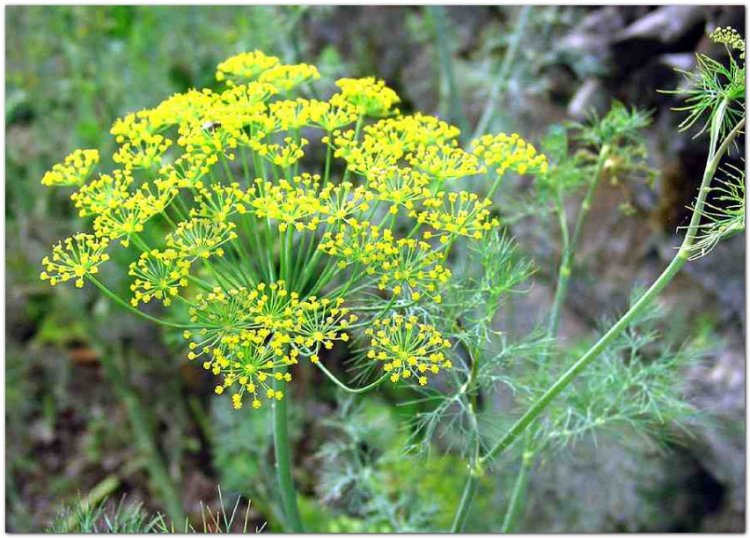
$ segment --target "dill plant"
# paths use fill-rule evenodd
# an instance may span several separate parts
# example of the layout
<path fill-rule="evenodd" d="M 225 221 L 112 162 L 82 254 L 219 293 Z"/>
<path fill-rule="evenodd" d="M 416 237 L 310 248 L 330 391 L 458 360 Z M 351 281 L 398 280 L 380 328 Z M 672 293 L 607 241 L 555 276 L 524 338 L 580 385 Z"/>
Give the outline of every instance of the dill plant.
<path fill-rule="evenodd" d="M 535 454 L 563 432 L 572 439 L 586 428 L 556 417 L 550 404 L 600 355 L 614 353 L 627 329 L 646 314 L 653 301 L 688 260 L 707 250 L 704 246 L 744 225 L 744 189 L 738 186 L 723 189 L 737 202 L 729 227 L 723 209 L 708 215 L 707 196 L 720 162 L 744 127 L 744 68 L 734 58 L 726 76 L 711 61 L 700 62 L 696 80 L 702 83 L 689 100 L 690 125 L 708 114 L 709 158 L 684 241 L 666 270 L 588 351 L 562 371 L 548 364 L 556 346 L 557 326 L 583 222 L 604 171 L 616 169 L 619 160 L 638 170 L 643 154 L 633 135 L 648 117 L 619 105 L 607 116 L 579 128 L 578 142 L 589 151 L 573 166 L 591 173 L 565 175 L 565 164 L 550 166 L 547 157 L 517 135 L 483 135 L 466 150 L 458 144 L 459 129 L 435 117 L 398 111 L 399 96 L 375 77 L 337 80 L 337 90 L 326 100 L 309 98 L 319 71 L 308 64 L 287 65 L 258 51 L 237 55 L 219 64 L 215 79 L 226 86 L 220 90 L 193 90 L 171 96 L 157 106 L 118 118 L 111 130 L 117 143 L 110 172 L 91 177 L 101 158 L 95 150 L 77 150 L 42 178 L 45 185 L 77 188 L 70 198 L 90 228 L 55 245 L 40 277 L 53 285 L 71 281 L 80 288 L 88 282 L 125 309 L 184 335 L 188 357 L 219 378 L 214 392 L 229 395 L 233 408 L 272 406 L 277 479 L 286 529 L 303 531 L 292 476 L 286 405 L 287 388 L 302 360 L 314 366 L 344 392 L 364 393 L 386 382 L 410 385 L 438 406 L 415 418 L 411 447 L 428 448 L 427 440 L 447 424 L 459 430 L 458 449 L 466 458 L 469 475 L 451 529 L 463 530 L 478 486 L 490 466 L 520 440 L 523 445 L 521 469 L 510 499 L 503 529 L 511 531 Z M 547 329 L 517 344 L 491 329 L 501 299 L 528 279 L 532 267 L 518 255 L 491 209 L 493 198 L 508 173 L 534 175 L 555 201 L 564 244 L 556 296 Z M 520 388 L 528 407 L 502 434 L 481 407 L 482 398 L 504 384 Z M 100 273 L 117 245 L 130 255 L 131 297 L 118 296 Z M 325 365 L 327 352 L 336 346 L 349 347 L 361 372 L 353 385 L 335 376 Z M 538 379 L 551 380 L 543 390 L 512 380 L 508 359 L 526 354 L 538 358 Z M 565 188 L 586 188 L 575 228 L 569 230 L 562 201 Z M 611 422 L 630 415 L 621 400 L 603 398 L 601 408 Z M 662 374 L 632 364 L 618 373 L 641 381 L 641 375 L 664 385 Z M 744 42 L 736 34 L 716 32 L 712 38 L 744 52 Z M 597 398 L 610 389 L 605 381 L 589 385 Z M 483 189 L 472 193 L 470 178 L 482 178 Z M 161 302 L 160 311 L 142 305 Z"/>
<path fill-rule="evenodd" d="M 91 228 L 61 241 L 43 261 L 42 279 L 54 286 L 71 280 L 79 288 L 89 282 L 118 304 L 143 318 L 183 332 L 189 358 L 220 378 L 215 393 L 229 393 L 233 407 L 273 405 L 276 464 L 286 523 L 290 530 L 301 530 L 291 474 L 285 398 L 286 388 L 300 359 L 311 362 L 343 390 L 362 393 L 385 381 L 426 385 L 430 377 L 453 368 L 452 342 L 435 327 L 424 305 L 439 305 L 452 274 L 445 261 L 455 243 L 480 241 L 500 223 L 490 214 L 490 199 L 460 189 L 460 178 L 484 173 L 496 188 L 505 172 L 545 173 L 547 159 L 517 135 L 484 136 L 468 151 L 457 145 L 458 129 L 437 118 L 420 114 L 403 115 L 397 110 L 398 94 L 373 77 L 337 80 L 338 91 L 325 101 L 296 96 L 319 75 L 314 65 L 287 65 L 258 51 L 235 56 L 220 64 L 215 77 L 227 86 L 223 91 L 193 90 L 172 96 L 154 108 L 130 114 L 114 123 L 111 131 L 119 147 L 111 159 L 115 169 L 91 178 L 100 158 L 95 150 L 76 150 L 41 179 L 48 186 L 77 187 L 70 199 Z M 379 371 L 369 384 L 351 389 L 324 366 L 325 351 L 349 342 Z M 134 257 L 129 269 L 132 297 L 121 297 L 109 288 L 98 272 L 118 244 Z M 307 151 L 316 146 L 326 153 L 321 170 L 306 171 Z M 160 301 L 165 313 L 152 315 L 141 306 Z"/>

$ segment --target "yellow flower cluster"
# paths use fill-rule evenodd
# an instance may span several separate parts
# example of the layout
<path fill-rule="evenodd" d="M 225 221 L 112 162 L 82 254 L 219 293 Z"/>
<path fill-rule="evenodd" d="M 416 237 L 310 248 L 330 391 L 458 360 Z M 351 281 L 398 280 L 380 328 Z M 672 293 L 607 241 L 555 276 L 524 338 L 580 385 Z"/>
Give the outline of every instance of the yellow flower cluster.
<path fill-rule="evenodd" d="M 179 222 L 175 231 L 166 236 L 166 245 L 179 252 L 181 257 L 193 260 L 200 258 L 207 259 L 212 255 L 223 256 L 224 252 L 221 245 L 238 237 L 235 230 L 237 224 L 200 218 Z"/>
<path fill-rule="evenodd" d="M 80 186 L 89 178 L 100 157 L 98 150 L 79 150 L 74 151 L 64 159 L 63 163 L 56 164 L 50 171 L 46 172 L 42 179 L 42 184 L 46 186 Z"/>
<path fill-rule="evenodd" d="M 372 327 L 365 330 L 365 334 L 370 338 L 370 349 L 367 353 L 367 357 L 373 360 L 382 362 L 384 371 L 390 374 L 390 380 L 395 383 L 400 380 L 415 377 L 420 385 L 426 385 L 428 381 L 427 374 L 438 374 L 441 369 L 452 369 L 452 363 L 445 355 L 444 351 L 452 346 L 433 325 L 419 323 L 416 316 L 405 316 L 397 314 L 387 318 L 375 320 Z"/>
<path fill-rule="evenodd" d="M 225 291 L 219 286 L 206 295 L 199 295 L 190 310 L 191 320 L 200 328 L 197 332 L 185 331 L 184 337 L 190 340 L 188 359 L 203 357 L 203 367 L 217 375 L 223 375 L 223 383 L 216 387 L 216 392 L 220 394 L 230 387 L 235 390 L 232 399 L 235 408 L 241 408 L 244 394 L 249 394 L 252 399 L 252 407 L 256 409 L 262 406 L 259 393 L 270 399 L 283 399 L 283 391 L 271 387 L 268 382 L 273 379 L 286 382 L 292 381 L 287 368 L 298 363 L 299 356 L 305 354 L 314 362 L 318 360 L 318 350 L 322 347 L 330 350 L 336 340 L 346 341 L 350 338 L 343 330 L 358 319 L 343 305 L 343 299 L 333 300 L 311 296 L 301 301 L 298 293 L 289 291 L 284 280 L 268 283 L 259 283 L 254 289 L 236 288 Z"/>
<path fill-rule="evenodd" d="M 495 169 L 498 175 L 502 175 L 510 170 L 522 175 L 527 174 L 544 175 L 548 169 L 548 162 L 545 155 L 537 152 L 535 147 L 521 138 L 515 133 L 508 135 L 502 133 L 497 135 L 485 135 L 474 141 L 473 146 L 473 152 L 487 167 Z"/>
<path fill-rule="evenodd" d="M 217 90 L 194 89 L 170 96 L 155 107 L 131 113 L 115 121 L 110 131 L 118 145 L 104 172 L 90 178 L 100 156 L 95 150 L 77 150 L 43 176 L 44 185 L 76 187 L 71 198 L 80 216 L 89 221 L 91 232 L 63 240 L 43 262 L 42 278 L 54 284 L 72 279 L 81 287 L 110 256 L 104 251 L 118 242 L 130 255 L 131 296 L 123 301 L 134 309 L 155 299 L 171 310 L 187 309 L 190 315 L 189 359 L 201 358 L 206 368 L 224 379 L 215 389 L 219 394 L 231 389 L 233 404 L 240 408 L 244 395 L 251 395 L 253 408 L 261 407 L 261 398 L 283 398 L 279 383 L 291 380 L 290 370 L 301 356 L 322 361 L 321 354 L 351 336 L 361 345 L 367 328 L 375 356 L 394 379 L 416 378 L 424 385 L 427 376 L 451 365 L 441 350 L 450 346 L 434 327 L 414 320 L 426 301 L 440 302 L 452 275 L 445 262 L 455 240 L 480 240 L 500 223 L 490 214 L 490 201 L 463 189 L 462 178 L 480 175 L 490 168 L 499 172 L 545 173 L 547 160 L 517 135 L 483 136 L 470 153 L 458 145 L 459 129 L 437 118 L 419 113 L 404 115 L 396 108 L 400 97 L 382 81 L 372 77 L 337 80 L 338 91 L 325 100 L 307 99 L 294 91 L 321 78 L 316 68 L 308 64 L 287 65 L 256 50 L 234 56 L 219 64 L 215 78 L 226 86 Z M 317 171 L 308 167 L 323 162 Z"/>
<path fill-rule="evenodd" d="M 354 277 L 364 274 L 377 276 L 377 287 L 381 290 L 389 290 L 394 297 L 403 296 L 418 302 L 424 294 L 436 302 L 441 302 L 441 287 L 450 279 L 450 271 L 442 265 L 443 255 L 441 251 L 433 249 L 429 243 L 411 238 L 395 239 L 392 231 L 364 221 L 352 223 L 347 229 L 334 235 L 329 232 L 325 234 L 318 248 L 328 255 L 339 259 L 337 265 L 339 269 L 351 268 Z"/>
<path fill-rule="evenodd" d="M 480 200 L 476 193 L 460 192 L 449 192 L 424 200 L 424 206 L 430 210 L 413 214 L 418 222 L 429 225 L 432 229 L 445 234 L 440 234 L 440 240 L 444 243 L 448 242 L 450 237 L 458 235 L 480 240 L 487 231 L 499 225 L 498 218 L 492 218 L 490 213 L 491 199 Z M 428 231 L 423 233 L 423 237 L 428 240 L 437 234 Z"/>
<path fill-rule="evenodd" d="M 190 267 L 190 262 L 182 257 L 179 252 L 173 249 L 167 249 L 163 251 L 154 250 L 147 252 L 143 252 L 137 262 L 131 263 L 128 275 L 136 277 L 130 288 L 133 293 L 131 304 L 136 307 L 139 303 L 148 303 L 154 298 L 162 301 L 165 306 L 169 306 L 173 298 L 178 295 L 179 289 L 188 285 L 188 278 Z"/>
<path fill-rule="evenodd" d="M 266 55 L 259 51 L 240 53 L 220 63 L 217 68 L 216 77 L 216 81 L 225 81 L 228 85 L 233 86 L 238 83 L 245 83 L 256 80 L 260 74 L 274 67 L 280 63 L 278 58 Z"/>
<path fill-rule="evenodd" d="M 469 153 L 458 147 L 452 146 L 432 145 L 428 146 L 419 146 L 415 153 L 408 155 L 407 160 L 414 168 L 423 172 L 440 183 L 449 179 L 456 179 L 477 174 L 484 171 L 476 156 Z"/>
<path fill-rule="evenodd" d="M 397 111 L 393 109 L 394 105 L 400 102 L 400 99 L 396 93 L 385 85 L 384 81 L 371 77 L 367 77 L 358 79 L 348 78 L 343 78 L 338 80 L 336 84 L 341 90 L 341 96 L 356 107 L 359 114 L 374 117 L 381 117 Z"/>
<path fill-rule="evenodd" d="M 718 27 L 709 34 L 710 39 L 716 43 L 724 44 L 731 48 L 741 52 L 740 59 L 745 59 L 745 41 L 737 30 L 728 26 L 726 28 Z"/>
<path fill-rule="evenodd" d="M 74 279 L 76 287 L 84 287 L 84 276 L 98 273 L 98 266 L 109 260 L 109 255 L 104 252 L 108 245 L 108 240 L 98 238 L 90 234 L 80 233 L 62 241 L 54 246 L 50 257 L 46 257 L 41 261 L 46 270 L 41 273 L 41 279 L 50 281 L 51 286 Z"/>

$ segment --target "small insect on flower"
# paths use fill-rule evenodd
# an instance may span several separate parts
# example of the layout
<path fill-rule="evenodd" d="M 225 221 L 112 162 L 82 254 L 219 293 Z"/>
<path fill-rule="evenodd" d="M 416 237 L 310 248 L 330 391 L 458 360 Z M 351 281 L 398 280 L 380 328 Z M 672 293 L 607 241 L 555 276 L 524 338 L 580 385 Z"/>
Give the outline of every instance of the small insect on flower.
<path fill-rule="evenodd" d="M 204 122 L 201 126 L 201 129 L 210 133 L 212 133 L 218 129 L 222 126 L 221 122 L 217 121 L 206 121 L 208 122 Z"/>

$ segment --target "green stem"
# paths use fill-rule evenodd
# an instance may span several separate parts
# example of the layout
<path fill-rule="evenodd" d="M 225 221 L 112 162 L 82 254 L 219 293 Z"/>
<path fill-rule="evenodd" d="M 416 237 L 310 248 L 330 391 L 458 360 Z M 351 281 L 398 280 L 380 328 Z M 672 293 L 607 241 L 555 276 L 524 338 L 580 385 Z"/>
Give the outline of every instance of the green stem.
<path fill-rule="evenodd" d="M 605 350 L 608 346 L 653 300 L 673 278 L 687 259 L 680 254 L 674 258 L 667 268 L 638 301 L 598 341 L 547 390 L 509 430 L 505 435 L 481 460 L 485 461 L 491 459 L 506 450 L 556 396 L 561 392 L 596 358 Z"/>
<path fill-rule="evenodd" d="M 105 478 L 93 488 L 82 502 L 82 505 L 88 507 L 94 507 L 107 498 L 112 493 L 120 487 L 120 479 L 116 476 L 110 475 Z M 64 532 L 69 533 L 80 532 L 80 520 L 75 512 L 67 518 L 64 524 Z"/>
<path fill-rule="evenodd" d="M 360 114 L 355 125 L 354 140 L 356 143 L 359 139 L 360 132 L 365 118 L 364 114 Z M 342 182 L 347 182 L 351 171 L 348 163 L 347 163 Z"/>
<path fill-rule="evenodd" d="M 550 314 L 548 329 L 548 336 L 553 337 L 557 335 L 562 306 L 566 298 L 570 278 L 575 260 L 575 253 L 582 231 L 584 222 L 590 210 L 597 187 L 600 183 L 605 162 L 609 152 L 609 146 L 605 144 L 600 150 L 595 170 L 578 213 L 572 237 L 564 247 L 563 253 L 558 273 L 558 278 L 555 295 Z M 557 210 L 564 213 L 565 207 L 560 205 Z M 562 233 L 567 236 L 566 231 Z"/>
<path fill-rule="evenodd" d="M 689 226 L 684 240 L 677 254 L 668 266 L 651 286 L 611 328 L 536 401 L 516 422 L 497 444 L 480 459 L 480 464 L 500 454 L 508 448 L 544 410 L 555 397 L 561 392 L 629 326 L 651 303 L 672 280 L 689 258 L 691 249 L 697 235 L 702 212 L 709 190 L 709 186 L 723 155 L 734 138 L 741 132 L 745 122 L 744 117 L 728 135 L 719 148 L 715 149 L 716 136 L 712 136 L 713 142 Z M 718 116 L 716 124 L 720 125 L 723 118 Z"/>
<path fill-rule="evenodd" d="M 108 297 L 124 308 L 150 321 L 166 326 L 186 329 L 195 328 L 195 326 L 175 323 L 157 318 L 143 312 L 124 301 L 91 275 L 87 275 L 87 278 L 93 283 Z"/>
<path fill-rule="evenodd" d="M 174 521 L 185 521 L 185 514 L 180 497 L 167 470 L 166 464 L 159 452 L 154 439 L 154 430 L 145 410 L 141 404 L 141 398 L 130 385 L 108 351 L 104 350 L 99 357 L 106 375 L 118 396 L 125 406 L 129 421 L 137 447 L 146 459 L 146 466 L 150 477 L 160 494 L 170 518 Z"/>
<path fill-rule="evenodd" d="M 454 518 L 451 532 L 456 533 L 462 531 L 469 513 L 477 486 L 477 479 L 483 473 L 479 457 L 480 449 L 480 444 L 478 436 L 478 425 L 476 417 L 478 388 L 474 388 L 478 371 L 478 360 L 468 345 L 464 343 L 466 350 L 471 361 L 470 373 L 465 385 L 460 389 L 461 397 L 466 397 L 466 393 L 470 394 L 468 405 L 469 414 L 472 424 L 473 438 L 474 448 L 469 465 L 469 472 L 460 504 Z"/>
<path fill-rule="evenodd" d="M 469 514 L 469 512 L 477 486 L 477 477 L 474 472 L 470 471 L 463 493 L 459 507 L 457 511 L 452 525 L 451 532 L 456 533 L 462 532 L 463 529 Z"/>
<path fill-rule="evenodd" d="M 298 510 L 296 492 L 291 471 L 291 456 L 288 435 L 287 412 L 286 399 L 274 400 L 273 407 L 274 439 L 275 462 L 286 527 L 293 532 L 300 533 L 304 532 Z M 278 391 L 281 384 L 279 380 L 274 379 L 274 386 Z"/>
<path fill-rule="evenodd" d="M 358 394 L 367 392 L 379 386 L 389 375 L 385 374 L 375 381 L 363 387 L 357 388 L 352 388 L 343 383 L 319 361 L 314 363 L 333 383 L 346 392 L 354 394 Z"/>
<path fill-rule="evenodd" d="M 534 456 L 533 452 L 525 452 L 523 455 L 521 465 L 518 473 L 516 479 L 511 497 L 505 516 L 501 530 L 502 534 L 512 532 L 516 521 L 522 511 L 524 504 L 525 493 L 528 480 L 529 472 L 533 464 Z"/>

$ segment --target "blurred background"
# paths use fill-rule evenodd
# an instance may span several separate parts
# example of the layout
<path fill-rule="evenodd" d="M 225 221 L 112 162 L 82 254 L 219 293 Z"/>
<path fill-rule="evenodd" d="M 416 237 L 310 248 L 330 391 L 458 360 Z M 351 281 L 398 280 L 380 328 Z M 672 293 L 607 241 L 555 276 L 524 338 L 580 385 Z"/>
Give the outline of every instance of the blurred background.
<path fill-rule="evenodd" d="M 233 412 L 225 399 L 214 398 L 209 375 L 185 360 L 180 338 L 121 311 L 90 288 L 50 287 L 38 280 L 40 261 L 53 243 L 80 228 L 65 192 L 41 187 L 42 174 L 76 147 L 112 149 L 109 127 L 117 116 L 156 104 L 167 95 L 194 87 L 215 87 L 215 65 L 232 54 L 257 48 L 288 61 L 317 64 L 325 80 L 370 74 L 383 78 L 403 99 L 402 109 L 437 114 L 458 124 L 465 131 L 515 132 L 536 141 L 551 122 L 582 118 L 590 108 L 605 113 L 613 99 L 654 111 L 654 122 L 647 132 L 652 164 L 661 173 L 653 190 L 644 184 L 602 185 L 584 235 L 582 270 L 574 276 L 561 334 L 570 341 L 590 335 L 600 318 L 622 311 L 634 283 L 648 283 L 671 258 L 705 159 L 705 141 L 677 131 L 676 98 L 655 91 L 678 86 L 674 68 L 691 69 L 695 52 L 718 53 L 704 36 L 709 29 L 730 24 L 744 34 L 744 8 L 715 6 L 461 7 L 117 7 L 7 6 L 6 11 L 6 390 L 6 530 L 24 532 L 44 530 L 66 504 L 81 496 L 141 503 L 148 512 L 168 510 L 169 485 L 191 520 L 200 521 L 202 508 L 251 499 L 250 522 L 275 528 L 268 434 L 263 416 Z M 686 374 L 690 399 L 706 417 L 666 452 L 647 447 L 583 446 L 543 465 L 531 478 L 532 501 L 521 529 L 533 531 L 736 531 L 745 529 L 745 303 L 744 234 L 720 245 L 711 255 L 689 264 L 665 294 L 672 335 L 702 335 L 710 343 L 702 369 Z M 345 512 L 320 475 L 319 450 L 345 407 L 328 384 L 295 384 L 291 399 L 297 480 L 301 489 L 303 518 L 319 531 L 375 530 Z M 435 499 L 449 523 L 464 480 L 448 458 L 433 465 L 431 482 L 418 477 L 411 465 L 399 464 L 398 441 L 408 409 L 395 407 L 387 390 L 357 409 L 362 419 L 382 421 L 382 451 L 389 463 L 378 471 L 386 488 L 411 487 Z M 531 292 L 519 299 L 506 326 L 528 328 L 542 320 L 551 301 L 559 246 L 530 219 L 515 224 L 512 231 L 538 268 Z M 489 510 L 476 510 L 475 530 L 492 529 L 495 497 L 487 499 Z M 328 496 L 324 509 L 314 499 Z"/>

